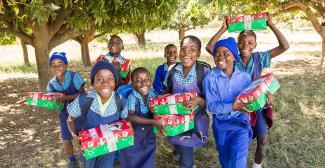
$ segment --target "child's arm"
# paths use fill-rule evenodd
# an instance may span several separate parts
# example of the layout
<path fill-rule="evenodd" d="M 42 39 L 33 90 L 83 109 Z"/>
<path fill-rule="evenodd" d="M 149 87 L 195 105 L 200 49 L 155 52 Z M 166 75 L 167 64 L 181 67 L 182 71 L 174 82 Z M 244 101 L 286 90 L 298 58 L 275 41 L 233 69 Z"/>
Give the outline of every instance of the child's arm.
<path fill-rule="evenodd" d="M 77 118 L 70 116 L 72 115 L 69 115 L 67 121 L 68 128 L 71 133 L 71 136 L 72 134 L 74 140 L 78 147 L 80 147 L 80 138 L 78 132 L 76 130 L 75 123 L 75 119 Z"/>
<path fill-rule="evenodd" d="M 219 39 L 223 33 L 227 31 L 227 27 L 226 18 L 223 23 L 221 28 L 220 29 L 210 40 L 206 47 L 207 52 L 211 54 L 212 56 L 213 54 L 213 50 L 216 43 Z"/>
<path fill-rule="evenodd" d="M 78 93 L 71 95 L 67 95 L 63 93 L 60 94 L 62 95 L 58 98 L 58 102 L 61 103 L 65 102 L 66 101 L 75 100 L 81 93 L 85 93 L 84 87 L 81 87 Z"/>
<path fill-rule="evenodd" d="M 270 28 L 274 33 L 275 34 L 279 44 L 280 45 L 270 50 L 270 57 L 271 59 L 279 55 L 284 52 L 289 48 L 289 44 L 285 37 L 284 36 L 277 27 L 273 24 L 272 19 L 272 17 L 269 13 L 268 18 L 268 25 Z"/>
<path fill-rule="evenodd" d="M 189 96 L 190 94 L 191 100 L 189 102 L 185 103 L 184 102 L 184 106 L 188 106 L 189 108 L 187 109 L 191 110 L 195 109 L 196 105 L 198 105 L 203 108 L 205 108 L 206 104 L 205 99 L 201 97 L 197 96 L 192 93 L 188 93 Z"/>

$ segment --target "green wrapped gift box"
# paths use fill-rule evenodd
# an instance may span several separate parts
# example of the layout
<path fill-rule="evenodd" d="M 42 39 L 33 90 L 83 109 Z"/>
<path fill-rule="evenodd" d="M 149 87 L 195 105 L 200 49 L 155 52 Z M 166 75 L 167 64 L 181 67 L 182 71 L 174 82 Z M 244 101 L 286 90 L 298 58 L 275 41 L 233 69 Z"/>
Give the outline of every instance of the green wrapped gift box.
<path fill-rule="evenodd" d="M 280 85 L 278 81 L 275 77 L 273 73 L 270 73 L 270 74 L 263 76 L 260 78 L 252 82 L 245 90 L 241 92 L 239 96 L 239 100 L 243 103 L 248 104 L 248 105 L 247 109 L 252 111 L 261 109 L 267 102 L 267 96 L 266 91 L 268 91 L 272 94 L 274 94 L 280 87 Z"/>
<path fill-rule="evenodd" d="M 33 92 L 28 92 L 27 103 L 28 104 L 34 106 L 41 107 L 49 109 L 57 110 L 58 109 L 63 109 L 64 105 L 64 103 L 56 103 L 56 100 L 62 95 L 59 93 L 51 93 Z"/>
<path fill-rule="evenodd" d="M 162 105 L 156 106 L 154 108 L 154 114 L 157 115 L 165 115 L 176 114 L 183 115 L 190 114 L 194 111 L 190 110 L 185 109 L 188 107 L 181 105 L 183 104 L 164 104 L 166 105 Z M 198 108 L 198 106 L 195 107 Z"/>
<path fill-rule="evenodd" d="M 191 115 L 162 115 L 154 116 L 155 119 L 163 119 L 165 132 L 164 132 L 166 136 L 175 136 L 192 129 L 194 128 L 194 114 L 189 114 Z M 154 126 L 154 131 L 156 134 L 158 133 L 158 129 L 155 127 Z"/>
<path fill-rule="evenodd" d="M 239 32 L 245 30 L 255 30 L 266 29 L 267 27 L 267 13 L 259 13 L 261 14 L 257 14 L 245 15 L 236 17 L 226 18 L 227 25 L 228 29 L 228 32 Z"/>

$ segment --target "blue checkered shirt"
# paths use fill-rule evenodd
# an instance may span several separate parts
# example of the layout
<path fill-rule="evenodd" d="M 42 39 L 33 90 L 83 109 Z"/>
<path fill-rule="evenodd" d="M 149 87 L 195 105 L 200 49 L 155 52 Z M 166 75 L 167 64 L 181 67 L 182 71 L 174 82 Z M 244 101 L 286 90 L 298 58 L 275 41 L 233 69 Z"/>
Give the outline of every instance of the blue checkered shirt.
<path fill-rule="evenodd" d="M 89 109 L 103 117 L 111 116 L 117 112 L 117 109 L 115 97 L 112 98 L 107 107 L 104 113 L 102 113 L 100 107 L 98 98 L 96 90 L 91 90 L 87 95 L 87 97 L 89 97 L 93 98 L 93 101 Z M 71 115 L 73 117 L 79 117 L 81 114 L 81 109 L 79 103 L 79 97 L 77 97 L 73 102 L 69 104 L 67 108 L 69 115 Z M 123 109 L 120 115 L 121 118 L 127 118 L 127 110 L 126 106 L 121 109 Z M 115 94 L 115 92 L 113 92 L 112 95 L 113 97 Z M 120 98 L 122 99 L 121 95 Z"/>
<path fill-rule="evenodd" d="M 69 85 L 70 85 L 71 75 L 72 72 L 70 70 L 66 70 L 64 74 L 64 80 L 61 85 L 59 82 L 58 82 L 56 77 L 53 77 L 50 81 L 46 89 L 46 92 L 54 92 L 59 91 L 57 92 L 62 92 L 68 89 Z M 81 87 L 84 86 L 85 83 L 82 77 L 79 73 L 75 73 L 75 74 L 73 78 L 73 84 L 77 90 L 80 90 Z M 50 84 L 51 82 L 55 89 L 56 90 L 52 90 L 50 86 Z"/>
<path fill-rule="evenodd" d="M 238 61 L 237 59 L 235 63 L 235 68 L 243 72 L 245 72 L 249 74 L 250 75 L 252 75 L 254 68 L 254 64 L 253 59 L 251 56 L 248 63 L 246 67 L 242 64 L 241 56 Z M 261 67 L 262 69 L 270 67 L 270 50 L 268 50 L 264 52 L 259 52 L 261 65 L 263 67 Z"/>
<path fill-rule="evenodd" d="M 177 83 L 183 86 L 187 86 L 187 85 L 192 83 L 197 78 L 196 71 L 196 63 L 194 64 L 186 77 L 184 76 L 183 71 L 183 66 L 180 62 L 177 66 L 176 64 L 175 70 L 174 77 Z M 164 84 L 167 85 L 167 78 L 165 78 Z"/>
<path fill-rule="evenodd" d="M 134 89 L 133 88 L 132 94 L 129 95 L 128 100 L 128 110 L 130 110 L 135 111 L 136 107 L 137 104 L 135 103 L 140 103 L 140 107 L 141 113 L 148 113 L 149 111 L 149 102 L 150 98 L 153 98 L 158 96 L 158 93 L 152 89 L 149 92 L 147 96 L 146 103 L 144 103 L 142 97 L 140 93 Z M 135 100 L 138 99 L 139 101 Z"/>

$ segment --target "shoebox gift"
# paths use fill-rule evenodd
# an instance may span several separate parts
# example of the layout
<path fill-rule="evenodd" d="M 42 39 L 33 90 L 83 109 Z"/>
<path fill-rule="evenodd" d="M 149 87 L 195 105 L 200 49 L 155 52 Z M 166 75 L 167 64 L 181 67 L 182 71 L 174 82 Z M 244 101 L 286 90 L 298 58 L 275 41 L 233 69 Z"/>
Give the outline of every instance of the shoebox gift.
<path fill-rule="evenodd" d="M 41 107 L 49 109 L 55 109 L 53 110 L 61 109 L 64 107 L 64 103 L 58 103 L 56 102 L 57 100 L 61 95 L 60 93 L 51 93 L 33 92 L 28 92 L 27 103 L 28 104 L 34 106 Z"/>
<path fill-rule="evenodd" d="M 166 136 L 175 136 L 182 133 L 192 129 L 194 128 L 194 114 L 190 114 L 188 115 L 157 115 L 153 117 L 156 119 L 163 119 L 164 127 L 164 132 Z M 154 131 L 157 135 L 158 131 L 157 127 L 154 127 Z"/>
<path fill-rule="evenodd" d="M 266 91 L 268 91 L 272 94 L 274 94 L 280 87 L 280 85 L 278 81 L 273 73 L 270 73 L 252 82 L 245 90 L 241 92 L 239 96 L 239 100 L 243 103 L 248 104 L 248 105 L 247 109 L 252 111 L 261 109 L 267 102 L 267 95 Z"/>
<path fill-rule="evenodd" d="M 90 129 L 82 131 L 79 134 L 81 141 L 81 147 L 84 152 L 85 156 L 87 160 L 108 153 L 128 147 L 134 145 L 134 133 L 132 127 L 129 123 L 124 120 L 120 120 L 110 124 L 101 125 L 97 127 Z"/>
<path fill-rule="evenodd" d="M 151 106 L 154 106 L 154 114 L 156 115 L 160 115 L 179 114 L 183 115 L 186 114 L 190 114 L 194 111 L 190 110 L 185 109 L 188 107 L 181 105 L 191 100 L 191 98 L 188 94 L 184 93 L 180 94 L 180 93 L 177 94 L 167 94 L 159 97 L 153 98 L 151 98 L 149 103 L 150 103 Z M 194 93 L 194 94 L 198 95 L 195 93 Z"/>
<path fill-rule="evenodd" d="M 239 32 L 245 30 L 257 30 L 266 29 L 267 27 L 267 13 L 263 12 L 265 13 L 253 14 L 245 15 L 234 17 L 226 18 L 227 25 L 228 29 L 228 32 Z"/>

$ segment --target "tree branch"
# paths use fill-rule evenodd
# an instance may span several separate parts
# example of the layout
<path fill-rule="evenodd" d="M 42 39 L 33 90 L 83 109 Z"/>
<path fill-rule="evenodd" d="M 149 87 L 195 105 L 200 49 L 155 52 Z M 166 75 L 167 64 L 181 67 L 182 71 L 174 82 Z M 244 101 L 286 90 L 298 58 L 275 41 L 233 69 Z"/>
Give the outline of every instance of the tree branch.
<path fill-rule="evenodd" d="M 278 9 L 277 12 L 273 13 L 272 16 L 275 17 L 285 13 L 296 11 L 300 10 L 300 8 L 296 6 L 294 7 L 283 9 Z"/>
<path fill-rule="evenodd" d="M 49 49 L 52 49 L 58 45 L 68 40 L 76 37 L 80 35 L 80 32 L 78 30 L 74 29 L 68 29 L 64 32 L 59 34 L 57 32 L 56 34 L 52 39 L 50 42 L 49 47 Z"/>
<path fill-rule="evenodd" d="M 62 8 L 59 10 L 58 10 L 57 14 L 58 14 L 55 20 L 51 23 L 49 27 L 50 27 L 50 33 L 52 37 L 51 38 L 59 31 L 62 25 L 66 23 L 66 17 L 70 14 L 70 10 L 69 10 Z"/>
<path fill-rule="evenodd" d="M 13 35 L 20 38 L 24 41 L 29 45 L 35 46 L 34 45 L 34 43 L 32 37 L 31 37 L 28 35 L 24 33 L 19 31 L 15 31 L 14 29 L 8 28 L 1 28 L 0 31 L 0 33 L 5 33 Z"/>

